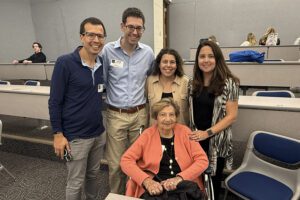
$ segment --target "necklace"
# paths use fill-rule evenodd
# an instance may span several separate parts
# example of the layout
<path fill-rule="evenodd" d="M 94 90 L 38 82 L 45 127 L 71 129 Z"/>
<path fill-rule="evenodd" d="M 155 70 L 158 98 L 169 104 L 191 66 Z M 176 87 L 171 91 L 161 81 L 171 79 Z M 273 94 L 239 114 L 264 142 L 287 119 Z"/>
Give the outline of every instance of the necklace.
<path fill-rule="evenodd" d="M 167 156 L 169 160 L 169 164 L 170 174 L 173 175 L 174 175 L 173 166 L 174 160 L 173 162 L 174 152 L 174 136 L 170 139 L 172 140 L 168 140 L 167 138 L 162 138 L 162 146 L 163 154 L 164 152 L 165 156 Z M 164 139 L 166 140 L 163 140 Z"/>

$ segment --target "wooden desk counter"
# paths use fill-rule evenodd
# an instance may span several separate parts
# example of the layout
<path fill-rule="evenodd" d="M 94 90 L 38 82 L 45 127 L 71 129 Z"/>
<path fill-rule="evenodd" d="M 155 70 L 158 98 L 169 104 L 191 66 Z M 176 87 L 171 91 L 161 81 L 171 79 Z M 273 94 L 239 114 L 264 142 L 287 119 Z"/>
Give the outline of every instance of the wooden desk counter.
<path fill-rule="evenodd" d="M 52 63 L 47 63 L 46 65 L 45 63 L 45 68 L 46 76 L 47 80 L 51 80 L 54 68 L 54 65 L 56 64 Z"/>
<path fill-rule="evenodd" d="M 266 62 L 261 64 L 257 63 L 251 63 L 227 62 L 228 67 L 229 67 L 233 74 L 237 76 L 240 80 L 242 86 L 255 87 L 259 86 L 260 87 L 284 87 L 288 88 L 298 86 L 300 86 L 300 80 L 299 76 L 300 72 L 300 62 Z M 185 72 L 189 77 L 193 77 L 193 70 L 194 62 L 185 62 L 183 67 Z"/>
<path fill-rule="evenodd" d="M 262 130 L 277 133 L 300 140 L 300 98 L 289 98 L 267 97 L 245 96 L 240 96 L 239 101 L 239 107 L 237 121 L 232 125 L 233 131 L 233 140 L 246 142 L 253 131 Z"/>
<path fill-rule="evenodd" d="M 239 96 L 239 108 L 242 108 L 247 109 L 245 108 L 253 109 L 272 110 L 287 111 L 293 112 L 292 111 L 300 112 L 300 98 L 290 98 L 270 97 L 250 96 Z"/>
<path fill-rule="evenodd" d="M 44 63 L 23 64 L 16 64 L 0 63 L 0 80 L 12 80 L 25 79 L 42 80 L 46 80 L 46 76 L 44 64 Z"/>
<path fill-rule="evenodd" d="M 32 118 L 49 120 L 48 102 L 50 90 L 50 87 L 44 86 L 35 86 L 13 85 L 0 85 L 0 114 L 7 115 Z"/>
<path fill-rule="evenodd" d="M 257 86 L 280 87 L 287 87 L 300 86 L 300 80 L 299 76 L 300 72 L 300 62 L 266 62 L 261 64 L 257 63 L 240 63 L 228 62 L 227 64 L 233 74 L 240 78 L 241 84 L 243 86 Z"/>
<path fill-rule="evenodd" d="M 49 96 L 50 92 L 50 87 L 48 86 L 36 86 L 18 85 L 0 85 L 0 92 L 4 93 L 13 93 L 28 94 L 32 94 L 45 95 Z"/>

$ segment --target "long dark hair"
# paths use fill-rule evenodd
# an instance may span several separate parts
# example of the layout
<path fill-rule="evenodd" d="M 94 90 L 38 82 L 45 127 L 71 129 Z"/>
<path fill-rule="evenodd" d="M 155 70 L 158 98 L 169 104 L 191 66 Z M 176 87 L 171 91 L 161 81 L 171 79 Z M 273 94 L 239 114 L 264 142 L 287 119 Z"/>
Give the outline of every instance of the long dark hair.
<path fill-rule="evenodd" d="M 239 85 L 239 79 L 235 76 L 232 74 L 225 61 L 224 57 L 220 48 L 217 44 L 211 41 L 205 41 L 201 43 L 200 43 L 197 49 L 195 60 L 195 63 L 193 71 L 193 80 L 192 84 L 193 88 L 193 95 L 197 95 L 196 96 L 200 95 L 203 89 L 204 85 L 204 78 L 203 73 L 200 69 L 198 63 L 198 59 L 200 51 L 204 46 L 209 46 L 212 50 L 215 58 L 216 64 L 208 89 L 209 93 L 211 93 L 217 96 L 219 96 L 222 92 L 224 88 L 225 84 L 225 80 L 229 78 L 233 79 L 234 82 Z"/>

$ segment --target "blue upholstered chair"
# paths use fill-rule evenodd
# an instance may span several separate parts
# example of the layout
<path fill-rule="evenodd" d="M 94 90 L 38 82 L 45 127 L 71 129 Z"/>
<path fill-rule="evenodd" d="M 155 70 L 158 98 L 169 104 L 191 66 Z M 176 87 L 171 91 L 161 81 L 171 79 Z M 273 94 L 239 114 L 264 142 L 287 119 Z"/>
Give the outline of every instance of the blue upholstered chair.
<path fill-rule="evenodd" d="M 225 195 L 226 200 L 228 190 L 240 197 L 244 199 L 259 200 L 300 200 L 300 140 L 295 139 L 273 133 L 262 131 L 257 131 L 252 133 L 248 141 L 247 147 L 242 164 L 239 168 L 226 178 L 225 183 L 227 189 Z"/>
<path fill-rule="evenodd" d="M 10 83 L 11 82 L 7 81 L 0 80 L 0 85 L 10 85 Z"/>
<path fill-rule="evenodd" d="M 33 86 L 40 86 L 40 82 L 39 81 L 29 80 L 25 82 L 24 85 Z"/>
<path fill-rule="evenodd" d="M 295 98 L 294 92 L 293 94 L 291 91 L 285 90 L 274 90 L 272 91 L 257 91 L 252 94 L 252 96 L 256 96 L 273 97 L 280 97 L 291 98 Z"/>

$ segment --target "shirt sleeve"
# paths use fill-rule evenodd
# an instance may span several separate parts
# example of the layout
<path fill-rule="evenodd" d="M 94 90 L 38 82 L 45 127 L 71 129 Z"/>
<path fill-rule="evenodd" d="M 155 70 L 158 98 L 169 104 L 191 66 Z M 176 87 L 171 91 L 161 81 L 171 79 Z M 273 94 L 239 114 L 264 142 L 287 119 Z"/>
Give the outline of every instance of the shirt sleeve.
<path fill-rule="evenodd" d="M 23 63 L 24 60 L 27 60 L 32 61 L 32 60 L 34 56 L 34 54 L 29 57 L 21 60 L 18 60 L 19 63 Z"/>
<path fill-rule="evenodd" d="M 190 181 L 197 179 L 201 173 L 202 174 L 207 168 L 208 166 L 208 158 L 206 154 L 199 143 L 194 141 L 192 141 L 187 138 L 186 140 L 185 138 L 185 146 L 181 146 L 182 150 L 186 149 L 186 150 L 190 155 L 190 156 L 193 161 L 191 165 L 181 171 L 178 175 L 182 177 L 185 180 L 192 180 Z M 183 130 L 184 131 L 179 134 L 188 134 L 189 131 L 190 133 L 190 130 L 187 131 Z"/>
<path fill-rule="evenodd" d="M 129 148 L 123 155 L 120 162 L 120 165 L 123 172 L 134 180 L 138 185 L 142 185 L 143 181 L 150 176 L 142 170 L 137 164 L 137 161 L 141 159 L 143 155 L 143 151 L 144 151 L 143 147 L 145 144 L 145 133 L 143 133 Z"/>
<path fill-rule="evenodd" d="M 109 62 L 107 56 L 107 50 L 105 45 L 104 47 L 100 56 L 101 56 L 103 63 L 102 62 L 103 66 L 103 77 L 105 86 L 107 86 L 108 72 Z"/>
<path fill-rule="evenodd" d="M 64 102 L 64 95 L 66 90 L 69 73 L 67 72 L 66 67 L 61 60 L 59 58 L 55 64 L 51 81 L 50 93 L 50 97 L 48 103 L 50 119 L 53 131 L 54 132 L 63 132 L 62 121 L 62 113 Z"/>
<path fill-rule="evenodd" d="M 35 55 L 35 54 L 32 55 L 28 58 L 24 60 L 27 60 L 32 61 L 33 63 Z"/>

